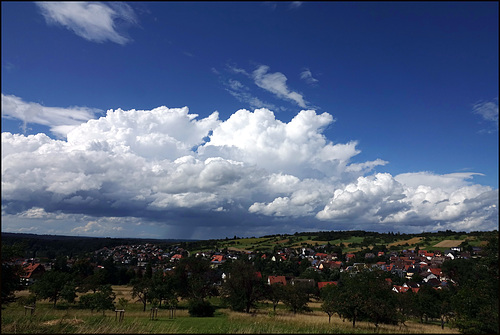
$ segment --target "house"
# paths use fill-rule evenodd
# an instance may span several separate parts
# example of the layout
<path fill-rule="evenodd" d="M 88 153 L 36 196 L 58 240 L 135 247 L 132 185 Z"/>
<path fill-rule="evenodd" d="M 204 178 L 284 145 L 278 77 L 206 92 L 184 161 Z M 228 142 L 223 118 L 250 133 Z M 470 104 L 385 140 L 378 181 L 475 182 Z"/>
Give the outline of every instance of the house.
<path fill-rule="evenodd" d="M 445 252 L 445 257 L 450 258 L 452 260 L 456 259 L 455 258 L 455 256 L 453 252 L 449 251 L 450 252 Z"/>
<path fill-rule="evenodd" d="M 347 254 L 346 255 L 346 261 L 348 262 L 355 258 L 355 254 L 349 253 Z"/>
<path fill-rule="evenodd" d="M 325 259 L 328 255 L 325 253 L 317 253 L 313 256 L 316 258 L 321 259 Z"/>
<path fill-rule="evenodd" d="M 368 259 L 375 258 L 375 255 L 374 254 L 370 252 L 371 253 L 365 253 L 365 259 Z"/>
<path fill-rule="evenodd" d="M 41 277 L 41 276 L 45 271 L 45 270 L 44 266 L 39 263 L 34 263 L 36 264 L 29 264 L 23 267 L 23 273 L 20 277 L 20 282 L 21 286 L 25 286 L 24 287 L 32 285 L 35 281 Z"/>
<path fill-rule="evenodd" d="M 226 259 L 224 255 L 213 255 L 212 260 L 211 258 L 211 263 L 214 264 L 220 264 L 226 261 Z"/>
<path fill-rule="evenodd" d="M 326 269 L 324 268 L 335 269 L 335 268 L 340 269 L 342 266 L 342 262 L 338 261 L 329 261 L 325 262 L 321 262 L 323 263 L 319 264 L 318 269 L 321 270 Z"/>
<path fill-rule="evenodd" d="M 285 285 L 287 284 L 285 276 L 268 276 L 268 284 L 271 285 L 281 283 L 279 284 Z"/>
<path fill-rule="evenodd" d="M 426 281 L 426 284 L 431 286 L 434 287 L 440 287 L 441 283 L 437 278 L 431 278 Z"/>
<path fill-rule="evenodd" d="M 170 260 L 172 262 L 178 261 L 184 257 L 180 254 L 176 254 L 172 256 Z"/>
<path fill-rule="evenodd" d="M 328 285 L 338 285 L 338 282 L 336 281 L 328 281 L 326 282 L 318 282 L 318 287 L 320 290 L 324 287 Z"/>
<path fill-rule="evenodd" d="M 396 285 L 394 285 L 392 290 L 397 293 L 403 293 L 407 292 L 410 288 L 408 287 Z"/>
<path fill-rule="evenodd" d="M 424 276 L 423 280 L 426 284 L 429 280 L 434 279 L 438 280 L 438 277 L 434 274 L 430 272 L 427 272 L 422 275 Z"/>

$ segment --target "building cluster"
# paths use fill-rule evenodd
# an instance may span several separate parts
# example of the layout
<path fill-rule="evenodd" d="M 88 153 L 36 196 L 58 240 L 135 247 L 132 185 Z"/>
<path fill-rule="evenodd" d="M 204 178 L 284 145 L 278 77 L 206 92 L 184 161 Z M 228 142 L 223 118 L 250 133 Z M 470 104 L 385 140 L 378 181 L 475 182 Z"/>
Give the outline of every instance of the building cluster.
<path fill-rule="evenodd" d="M 292 261 L 297 262 L 308 261 L 312 270 L 317 271 L 323 271 L 336 269 L 341 272 L 355 273 L 367 269 L 378 269 L 389 272 L 402 279 L 403 285 L 396 285 L 388 278 L 395 292 L 401 293 L 411 290 L 417 293 L 421 285 L 426 284 L 438 289 L 452 283 L 441 271 L 442 263 L 449 259 L 480 257 L 481 249 L 476 247 L 470 252 L 465 252 L 457 247 L 444 251 L 410 250 L 383 252 L 361 252 L 341 254 L 327 253 L 324 245 L 313 248 L 284 248 L 271 253 L 231 250 L 196 252 L 195 256 L 210 259 L 212 267 L 216 268 L 228 260 L 233 260 L 242 258 L 251 259 L 258 257 L 264 260 L 276 262 Z M 122 245 L 111 248 L 105 247 L 94 252 L 94 255 L 106 259 L 112 258 L 116 265 L 132 268 L 136 271 L 144 271 L 147 264 L 151 264 L 153 271 L 171 271 L 177 261 L 191 255 L 189 251 L 177 246 L 173 246 L 166 250 L 150 243 L 138 245 Z M 22 265 L 21 285 L 25 287 L 30 285 L 47 270 L 51 268 L 51 263 L 41 264 L 39 259 L 17 259 L 18 264 Z M 336 284 L 336 282 L 322 282 L 316 283 L 311 279 L 301 279 L 277 275 L 267 277 L 267 284 L 280 283 L 284 285 L 293 284 L 299 281 L 306 281 L 311 285 L 321 288 L 329 284 Z M 71 267 L 75 260 L 68 259 L 67 265 Z M 228 275 L 222 273 L 222 281 Z"/>

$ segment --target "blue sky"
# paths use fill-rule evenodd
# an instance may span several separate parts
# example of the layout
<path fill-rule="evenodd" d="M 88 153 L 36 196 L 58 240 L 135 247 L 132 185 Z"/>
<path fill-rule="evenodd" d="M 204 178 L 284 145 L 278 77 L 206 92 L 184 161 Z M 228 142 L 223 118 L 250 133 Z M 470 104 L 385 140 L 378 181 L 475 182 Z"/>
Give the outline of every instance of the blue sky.
<path fill-rule="evenodd" d="M 253 236 L 300 231 L 360 229 L 375 231 L 417 232 L 449 229 L 465 231 L 498 229 L 498 2 L 130 2 L 52 3 L 2 2 L 2 231 L 95 236 L 134 236 L 168 238 L 221 238 L 227 236 Z"/>

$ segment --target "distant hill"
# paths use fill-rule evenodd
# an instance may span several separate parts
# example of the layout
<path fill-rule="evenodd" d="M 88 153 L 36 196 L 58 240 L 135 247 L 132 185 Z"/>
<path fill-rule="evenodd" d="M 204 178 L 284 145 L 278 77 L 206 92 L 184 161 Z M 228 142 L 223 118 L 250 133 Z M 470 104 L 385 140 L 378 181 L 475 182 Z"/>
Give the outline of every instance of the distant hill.
<path fill-rule="evenodd" d="M 187 239 L 162 239 L 120 238 L 75 236 L 53 235 L 44 235 L 17 233 L 1 232 L 1 244 L 11 245 L 15 243 L 19 243 L 23 244 L 25 252 L 24 257 L 28 258 L 35 257 L 41 257 L 54 258 L 59 255 L 63 255 L 72 257 L 94 251 L 106 247 L 111 248 L 119 245 L 142 244 L 149 243 L 159 245 L 170 245 L 183 242 L 192 242 L 197 240 Z"/>
<path fill-rule="evenodd" d="M 24 257 L 46 257 L 52 259 L 59 255 L 73 257 L 98 250 L 104 247 L 110 248 L 121 245 L 145 244 L 150 243 L 165 248 L 173 245 L 177 245 L 192 252 L 227 249 L 237 251 L 265 252 L 284 248 L 325 247 L 329 250 L 337 250 L 341 252 L 354 252 L 366 249 L 389 250 L 420 249 L 443 251 L 454 246 L 469 248 L 485 245 L 490 237 L 498 235 L 498 231 L 455 232 L 450 230 L 434 232 L 424 232 L 416 234 L 394 233 L 381 233 L 357 230 L 346 231 L 297 232 L 293 234 L 279 234 L 245 238 L 235 236 L 231 238 L 203 240 L 181 239 L 158 239 L 94 237 L 47 235 L 12 233 L 1 233 L 2 244 L 9 245 L 20 243 L 24 244 L 25 253 Z"/>

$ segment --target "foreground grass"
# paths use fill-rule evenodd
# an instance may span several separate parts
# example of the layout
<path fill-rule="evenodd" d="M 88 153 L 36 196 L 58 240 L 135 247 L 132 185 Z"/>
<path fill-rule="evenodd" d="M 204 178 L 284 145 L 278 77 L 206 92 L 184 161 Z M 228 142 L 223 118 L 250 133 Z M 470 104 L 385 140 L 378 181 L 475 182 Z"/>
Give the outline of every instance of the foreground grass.
<path fill-rule="evenodd" d="M 381 325 L 376 329 L 373 324 L 359 321 L 354 329 L 349 321 L 343 322 L 339 317 L 333 317 L 330 324 L 326 314 L 319 311 L 305 314 L 294 314 L 282 309 L 278 309 L 276 314 L 272 313 L 270 309 L 260 309 L 252 314 L 238 313 L 225 309 L 218 309 L 215 316 L 211 318 L 202 318 L 190 317 L 186 309 L 177 309 L 175 318 L 169 318 L 169 311 L 159 309 L 157 320 L 150 320 L 149 309 L 145 313 L 140 304 L 132 303 L 127 307 L 123 322 L 117 322 L 114 311 L 106 311 L 105 316 L 100 313 L 70 307 L 66 309 L 55 309 L 47 302 L 38 302 L 36 313 L 32 316 L 24 314 L 24 308 L 15 304 L 10 305 L 2 311 L 1 322 L 1 332 L 12 334 L 18 333 L 29 334 L 62 334 L 66 333 L 93 334 L 146 333 L 207 334 L 272 333 L 276 334 L 293 333 L 319 333 L 323 334 L 370 333 L 405 333 L 409 334 L 438 333 L 457 333 L 455 329 L 446 328 L 442 331 L 439 326 L 409 322 L 404 326 Z"/>

